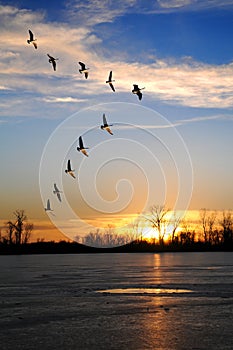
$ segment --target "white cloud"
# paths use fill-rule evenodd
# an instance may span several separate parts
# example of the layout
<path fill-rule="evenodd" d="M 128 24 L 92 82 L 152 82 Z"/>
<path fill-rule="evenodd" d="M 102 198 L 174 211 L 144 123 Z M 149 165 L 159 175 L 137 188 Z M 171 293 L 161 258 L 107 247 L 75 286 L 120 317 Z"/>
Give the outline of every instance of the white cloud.
<path fill-rule="evenodd" d="M 68 113 L 72 111 L 74 103 L 94 104 L 109 98 L 132 102 L 132 84 L 137 83 L 141 87 L 145 87 L 143 101 L 159 100 L 169 104 L 195 107 L 212 108 L 233 108 L 233 65 L 209 65 L 194 61 L 189 56 L 180 61 L 158 59 L 148 65 L 138 62 L 128 63 L 124 56 L 118 61 L 109 60 L 97 53 L 93 48 L 96 44 L 101 45 L 100 39 L 84 26 L 74 27 L 65 23 L 46 23 L 43 13 L 17 9 L 9 6 L 1 6 L 0 19 L 2 29 L 0 33 L 1 59 L 0 64 L 1 84 L 0 88 L 5 94 L 3 104 L 7 110 L 0 113 L 12 115 L 16 113 L 29 115 L 31 105 L 31 112 L 39 115 L 40 111 L 38 107 L 39 102 L 50 105 L 50 108 L 56 108 L 57 102 L 67 107 Z M 37 37 L 38 47 L 36 51 L 32 45 L 27 45 L 28 30 L 29 25 Z M 78 60 L 85 62 L 90 67 L 89 76 L 87 80 L 78 72 L 79 67 Z M 114 95 L 105 82 L 110 70 L 113 70 L 116 91 Z M 55 73 L 48 61 L 47 53 L 59 58 L 57 62 L 57 70 Z M 119 10 L 123 13 L 127 6 L 133 5 L 135 0 L 125 2 Z M 82 1 L 83 11 L 92 5 L 90 1 L 86 3 Z M 108 9 L 108 2 L 104 1 L 101 8 Z M 100 1 L 96 0 L 93 4 L 98 5 Z M 37 108 L 33 108 L 36 100 Z M 113 8 L 112 17 L 115 12 Z M 113 6 L 113 2 L 109 3 Z"/>
<path fill-rule="evenodd" d="M 138 0 L 120 0 L 116 1 L 112 0 L 74 0 L 67 3 L 67 7 L 69 19 L 73 19 L 77 23 L 85 23 L 85 25 L 92 26 L 101 23 L 112 22 L 115 18 L 120 16 L 131 10 L 134 11 L 135 5 L 137 9 L 137 4 Z"/>
<path fill-rule="evenodd" d="M 160 7 L 165 8 L 178 8 L 183 7 L 189 5 L 194 1 L 191 0 L 158 0 L 158 3 Z"/>
<path fill-rule="evenodd" d="M 52 97 L 47 97 L 43 98 L 44 103 L 45 102 L 52 103 L 74 103 L 85 102 L 85 99 L 81 99 L 75 98 L 69 96 L 65 97 L 56 97 L 50 96 Z"/>

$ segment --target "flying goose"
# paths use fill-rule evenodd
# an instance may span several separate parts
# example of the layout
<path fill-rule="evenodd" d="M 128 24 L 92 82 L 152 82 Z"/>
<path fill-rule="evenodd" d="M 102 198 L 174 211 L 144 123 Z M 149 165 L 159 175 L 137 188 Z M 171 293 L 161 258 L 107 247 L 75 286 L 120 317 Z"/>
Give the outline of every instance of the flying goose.
<path fill-rule="evenodd" d="M 108 80 L 105 82 L 108 83 L 112 90 L 115 92 L 115 89 L 112 83 L 112 82 L 116 80 L 112 80 L 112 71 L 110 71 Z"/>
<path fill-rule="evenodd" d="M 88 77 L 88 72 L 89 68 L 86 68 L 85 64 L 81 62 L 79 62 L 79 63 L 81 67 L 81 69 L 79 69 L 79 71 L 82 75 L 83 72 L 85 75 L 86 80 Z"/>
<path fill-rule="evenodd" d="M 141 88 L 137 87 L 139 86 L 135 84 L 133 84 L 133 88 L 134 87 L 132 91 L 133 94 L 137 94 L 137 95 L 140 101 L 142 99 L 142 95 L 141 90 L 144 89 L 145 89 L 145 87 Z"/>
<path fill-rule="evenodd" d="M 77 147 L 77 149 L 78 151 L 83 153 L 84 155 L 88 157 L 88 155 L 86 149 L 88 149 L 88 147 L 84 147 L 82 138 L 80 135 L 79 140 L 79 147 Z"/>
<path fill-rule="evenodd" d="M 70 174 L 73 178 L 76 178 L 74 174 L 74 170 L 71 169 L 71 164 L 70 160 L 68 160 L 67 165 L 67 169 L 65 170 L 65 174 L 66 173 Z"/>
<path fill-rule="evenodd" d="M 33 44 L 35 49 L 37 49 L 37 43 L 34 41 L 38 40 L 34 38 L 34 35 L 30 29 L 29 31 L 29 39 L 27 41 L 28 44 L 32 43 Z"/>
<path fill-rule="evenodd" d="M 49 198 L 47 201 L 47 205 L 45 209 L 44 207 L 45 211 L 53 211 L 51 208 L 50 202 Z"/>
<path fill-rule="evenodd" d="M 109 134 L 113 135 L 112 130 L 111 132 L 110 126 L 113 126 L 111 125 L 113 124 L 109 125 L 107 122 L 107 120 L 105 114 L 103 114 L 103 125 L 101 125 L 101 129 L 104 130 L 106 130 Z"/>
<path fill-rule="evenodd" d="M 55 58 L 48 54 L 47 55 L 49 58 L 49 63 L 51 63 L 53 67 L 54 71 L 56 71 L 56 60 L 58 60 L 58 58 Z"/>
<path fill-rule="evenodd" d="M 63 192 L 59 190 L 55 182 L 54 184 L 54 188 L 53 193 L 57 195 L 58 200 L 61 202 L 62 200 L 61 199 L 61 195 L 59 194 Z"/>

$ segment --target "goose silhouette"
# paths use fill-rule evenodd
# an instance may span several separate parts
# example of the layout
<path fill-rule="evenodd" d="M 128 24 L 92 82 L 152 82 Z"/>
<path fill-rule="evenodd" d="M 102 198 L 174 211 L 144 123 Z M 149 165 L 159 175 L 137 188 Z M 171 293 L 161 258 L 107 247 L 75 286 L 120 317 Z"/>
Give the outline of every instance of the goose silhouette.
<path fill-rule="evenodd" d="M 50 202 L 49 198 L 47 201 L 47 205 L 45 209 L 45 211 L 53 211 L 51 208 Z"/>
<path fill-rule="evenodd" d="M 83 72 L 85 75 L 86 80 L 88 77 L 88 72 L 89 68 L 86 68 L 85 64 L 79 61 L 79 63 L 81 67 L 81 69 L 79 69 L 79 71 L 82 75 Z"/>
<path fill-rule="evenodd" d="M 74 170 L 72 170 L 71 166 L 71 162 L 72 161 L 68 160 L 67 165 L 67 170 L 66 168 L 65 173 L 69 174 L 74 178 L 76 178 L 74 174 Z"/>
<path fill-rule="evenodd" d="M 112 83 L 112 82 L 116 80 L 112 80 L 112 71 L 110 71 L 108 80 L 105 82 L 108 83 L 112 90 L 115 92 L 115 89 Z"/>
<path fill-rule="evenodd" d="M 27 41 L 28 44 L 32 43 L 33 44 L 35 49 L 37 49 L 37 43 L 34 41 L 38 40 L 34 38 L 34 35 L 30 29 L 29 30 L 29 39 Z"/>
<path fill-rule="evenodd" d="M 135 84 L 133 84 L 133 88 L 132 93 L 137 95 L 140 101 L 142 99 L 142 95 L 141 90 L 144 89 L 145 89 L 145 87 L 141 88 L 137 87 L 139 86 Z"/>
<path fill-rule="evenodd" d="M 77 147 L 77 149 L 78 151 L 83 153 L 84 155 L 88 157 L 88 155 L 86 149 L 88 149 L 88 147 L 84 147 L 82 138 L 80 135 L 79 140 L 79 147 Z"/>
<path fill-rule="evenodd" d="M 59 194 L 63 192 L 59 190 L 55 182 L 54 184 L 54 188 L 53 193 L 57 195 L 58 200 L 61 202 L 62 200 L 61 199 L 61 195 Z"/>
<path fill-rule="evenodd" d="M 56 60 L 58 60 L 58 58 L 55 58 L 48 54 L 47 55 L 49 58 L 49 63 L 51 63 L 53 67 L 54 71 L 56 71 Z"/>
<path fill-rule="evenodd" d="M 103 130 L 106 130 L 109 134 L 113 135 L 112 130 L 111 132 L 110 126 L 113 126 L 111 125 L 113 124 L 109 125 L 107 122 L 107 120 L 105 114 L 103 114 L 103 126 L 102 124 L 100 128 Z"/>

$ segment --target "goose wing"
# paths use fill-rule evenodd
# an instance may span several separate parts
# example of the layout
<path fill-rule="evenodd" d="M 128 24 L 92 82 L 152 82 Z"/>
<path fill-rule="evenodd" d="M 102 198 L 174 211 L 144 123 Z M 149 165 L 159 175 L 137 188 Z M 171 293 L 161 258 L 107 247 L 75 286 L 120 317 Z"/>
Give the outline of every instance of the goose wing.
<path fill-rule="evenodd" d="M 37 43 L 34 41 L 32 42 L 35 49 L 37 49 Z"/>
<path fill-rule="evenodd" d="M 109 84 L 111 88 L 113 91 L 114 93 L 115 91 L 115 89 L 112 83 L 110 82 Z"/>
<path fill-rule="evenodd" d="M 51 61 L 54 71 L 56 71 L 56 62 L 54 58 L 52 61 L 52 63 Z"/>
<path fill-rule="evenodd" d="M 79 61 L 79 63 L 81 67 L 82 70 L 85 70 L 85 64 Z"/>
<path fill-rule="evenodd" d="M 86 80 L 88 77 L 88 72 L 87 71 L 84 73 L 85 75 Z"/>
<path fill-rule="evenodd" d="M 49 198 L 47 201 L 47 209 L 46 207 L 47 210 L 51 210 L 50 202 Z"/>
<path fill-rule="evenodd" d="M 61 196 L 59 192 L 55 193 L 57 194 L 57 197 L 60 202 L 62 201 L 61 198 Z"/>
<path fill-rule="evenodd" d="M 54 185 L 54 190 L 57 192 L 59 192 L 59 190 L 55 182 Z"/>
<path fill-rule="evenodd" d="M 104 126 L 108 126 L 107 120 L 104 112 L 103 117 L 103 124 Z"/>
<path fill-rule="evenodd" d="M 133 83 L 134 90 L 138 90 L 139 89 L 138 85 L 134 84 Z"/>
<path fill-rule="evenodd" d="M 83 143 L 82 137 L 80 135 L 79 140 L 79 145 L 80 149 L 83 149 L 84 148 Z"/>
<path fill-rule="evenodd" d="M 111 81 L 112 79 L 112 71 L 110 71 L 109 75 L 109 79 L 107 80 Z"/>
<path fill-rule="evenodd" d="M 71 170 L 71 163 L 69 159 L 67 163 L 67 169 L 69 173 Z"/>
<path fill-rule="evenodd" d="M 138 90 L 137 95 L 140 101 L 142 98 L 142 94 L 140 90 Z"/>
<path fill-rule="evenodd" d="M 113 135 L 113 134 L 109 126 L 107 127 L 106 128 L 105 130 L 110 134 Z"/>
<path fill-rule="evenodd" d="M 33 41 L 34 40 L 34 36 L 31 30 L 29 28 L 29 35 L 30 41 Z"/>

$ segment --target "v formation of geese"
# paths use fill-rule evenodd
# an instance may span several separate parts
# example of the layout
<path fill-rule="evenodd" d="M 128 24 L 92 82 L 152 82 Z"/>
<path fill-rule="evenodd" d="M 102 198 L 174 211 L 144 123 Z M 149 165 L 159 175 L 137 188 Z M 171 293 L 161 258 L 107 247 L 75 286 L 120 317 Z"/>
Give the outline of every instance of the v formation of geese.
<path fill-rule="evenodd" d="M 89 75 L 89 69 L 91 68 L 87 68 L 85 63 L 79 61 L 80 68 L 79 70 L 80 74 L 84 73 L 85 78 L 87 79 Z M 37 45 L 35 36 L 31 30 L 29 28 L 29 39 L 27 39 L 27 43 L 29 44 L 32 43 L 35 49 L 37 49 Z M 137 84 L 133 84 L 133 88 L 132 93 L 137 95 L 140 101 L 142 98 L 142 94 L 141 90 L 145 89 L 145 87 L 141 88 L 139 88 Z M 115 92 L 115 88 L 113 84 L 113 82 L 115 82 L 116 81 L 112 79 L 113 72 L 111 70 L 109 73 L 108 79 L 106 80 L 106 84 L 108 84 L 112 90 L 114 92 Z M 56 71 L 56 61 L 60 59 L 59 58 L 55 58 L 49 54 L 46 55 L 49 57 L 49 63 L 51 63 L 54 71 Z"/>
<path fill-rule="evenodd" d="M 87 157 L 88 157 L 87 149 L 89 149 L 88 147 L 84 147 L 82 136 L 79 136 L 77 150 Z M 113 135 L 111 128 L 110 127 L 114 124 L 108 124 L 105 114 L 103 114 L 103 124 L 99 127 L 103 130 L 107 131 L 111 135 Z M 84 74 L 85 79 L 87 79 L 89 75 L 89 68 L 87 68 L 85 63 L 79 61 L 80 68 L 79 71 L 80 74 Z M 142 98 L 142 94 L 141 90 L 145 89 L 145 87 L 141 88 L 136 84 L 133 84 L 133 88 L 132 93 L 137 95 L 140 101 Z M 37 49 L 37 40 L 32 32 L 29 28 L 29 39 L 27 39 L 27 43 L 30 44 L 32 43 L 35 49 Z M 71 166 L 71 161 L 72 160 L 68 159 L 67 164 L 67 168 L 65 169 L 65 173 L 68 174 L 75 179 L 76 177 L 74 171 Z M 115 92 L 115 88 L 113 84 L 116 81 L 112 79 L 113 74 L 110 70 L 108 78 L 105 83 L 108 84 L 113 92 Z M 56 58 L 47 53 L 47 55 L 52 66 L 54 71 L 56 71 L 56 66 L 57 66 L 56 62 L 60 58 Z M 60 203 L 62 202 L 61 193 L 63 193 L 59 189 L 55 182 L 53 192 L 57 197 Z M 48 199 L 46 204 L 45 211 L 48 212 L 52 212 L 53 210 L 51 207 L 50 200 Z"/>

